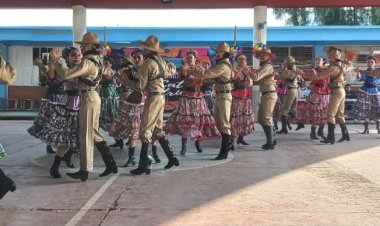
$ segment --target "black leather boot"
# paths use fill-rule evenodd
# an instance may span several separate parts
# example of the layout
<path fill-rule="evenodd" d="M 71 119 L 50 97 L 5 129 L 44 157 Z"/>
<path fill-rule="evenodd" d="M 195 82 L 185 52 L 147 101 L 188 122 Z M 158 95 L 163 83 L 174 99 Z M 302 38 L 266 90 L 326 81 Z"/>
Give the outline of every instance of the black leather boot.
<path fill-rule="evenodd" d="M 316 127 L 312 126 L 311 128 L 310 139 L 313 140 L 318 140 L 318 138 L 316 132 Z"/>
<path fill-rule="evenodd" d="M 7 193 L 10 191 L 13 192 L 16 190 L 16 185 L 12 179 L 5 175 L 3 171 L 0 168 L 0 199 L 2 199 L 5 195 Z"/>
<path fill-rule="evenodd" d="M 62 157 L 62 161 L 64 161 L 67 167 L 70 168 L 75 168 L 74 164 L 73 164 L 71 159 L 73 154 L 74 154 L 74 152 L 70 147 L 66 152 L 64 156 Z"/>
<path fill-rule="evenodd" d="M 89 172 L 87 171 L 80 170 L 74 173 L 66 173 L 66 175 L 74 179 L 79 179 L 83 182 L 85 182 L 88 178 Z"/>
<path fill-rule="evenodd" d="M 235 151 L 234 143 L 234 139 L 230 134 L 230 140 L 228 146 L 228 151 Z"/>
<path fill-rule="evenodd" d="M 138 168 L 135 169 L 130 171 L 131 174 L 136 175 L 140 175 L 144 173 L 146 174 L 150 174 L 151 173 L 152 165 L 152 160 L 150 156 L 148 155 L 148 151 L 149 143 L 143 142 L 141 147 L 139 163 Z"/>
<path fill-rule="evenodd" d="M 202 153 L 203 151 L 201 146 L 200 145 L 200 141 L 195 141 L 195 146 L 197 150 L 198 153 Z"/>
<path fill-rule="evenodd" d="M 177 158 L 175 157 L 175 153 L 172 148 L 169 142 L 166 137 L 162 137 L 158 139 L 158 140 L 167 157 L 169 161 L 167 165 L 166 164 L 165 169 L 169 169 L 173 167 L 174 166 L 179 166 L 179 162 Z"/>
<path fill-rule="evenodd" d="M 301 129 L 305 127 L 303 123 L 297 123 L 297 128 L 294 130 L 296 131 Z"/>
<path fill-rule="evenodd" d="M 278 129 L 278 122 L 274 120 L 273 123 L 274 121 L 274 130 L 277 131 Z"/>
<path fill-rule="evenodd" d="M 262 149 L 267 150 L 271 149 L 272 150 L 274 149 L 276 144 L 277 144 L 274 138 L 274 134 L 273 127 L 269 125 L 262 125 L 263 128 L 265 133 L 267 142 L 262 147 Z"/>
<path fill-rule="evenodd" d="M 185 156 L 186 152 L 187 144 L 187 138 L 182 138 L 181 141 L 182 144 L 180 154 L 181 156 Z"/>
<path fill-rule="evenodd" d="M 245 142 L 242 135 L 240 135 L 239 137 L 238 135 L 237 141 L 236 141 L 239 146 L 239 144 L 246 145 L 250 145 L 246 142 Z"/>
<path fill-rule="evenodd" d="M 328 144 L 328 143 L 333 144 L 335 143 L 335 125 L 331 123 L 328 123 L 328 134 L 326 138 L 327 139 L 325 139 L 319 142 L 323 143 Z"/>
<path fill-rule="evenodd" d="M 120 147 L 118 148 L 123 149 L 124 143 L 123 144 L 123 140 L 120 139 L 119 141 L 119 139 L 115 139 L 116 142 L 113 144 L 108 146 L 111 147 Z"/>
<path fill-rule="evenodd" d="M 161 160 L 158 155 L 157 151 L 157 147 L 156 145 L 152 145 L 152 153 L 153 159 L 154 159 L 156 163 L 160 163 L 161 161 Z"/>
<path fill-rule="evenodd" d="M 57 155 L 56 154 L 54 160 L 53 164 L 50 169 L 50 175 L 54 178 L 61 178 L 61 174 L 59 172 L 59 168 L 62 158 Z"/>
<path fill-rule="evenodd" d="M 121 167 L 127 167 L 131 164 L 133 166 L 135 166 L 136 163 L 135 158 L 135 147 L 129 147 L 128 152 L 128 158 L 127 162 Z"/>
<path fill-rule="evenodd" d="M 281 118 L 282 125 L 282 129 L 281 130 L 276 133 L 278 134 L 287 134 L 288 132 L 287 128 L 288 122 L 288 117 L 283 115 Z"/>
<path fill-rule="evenodd" d="M 324 135 L 323 129 L 324 131 L 324 126 L 323 125 L 318 127 L 317 135 L 321 137 L 323 139 L 327 139 Z"/>
<path fill-rule="evenodd" d="M 347 125 L 343 124 L 339 126 L 341 126 L 342 136 L 341 140 L 340 138 L 338 142 L 349 141 L 350 141 L 350 137 L 346 126 Z"/>
<path fill-rule="evenodd" d="M 230 139 L 231 136 L 228 134 L 222 134 L 222 138 L 221 147 L 220 151 L 218 155 L 214 160 L 220 160 L 227 159 L 228 155 Z"/>
<path fill-rule="evenodd" d="M 380 133 L 380 122 L 378 121 L 376 121 L 376 128 L 378 132 L 379 135 Z"/>
<path fill-rule="evenodd" d="M 369 123 L 368 122 L 364 122 L 364 128 L 365 128 L 363 132 L 360 134 L 369 134 L 369 130 L 368 127 Z"/>
<path fill-rule="evenodd" d="M 47 145 L 46 148 L 46 152 L 49 154 L 55 154 L 56 153 L 50 145 Z"/>
<path fill-rule="evenodd" d="M 115 174 L 118 172 L 118 167 L 117 169 L 116 163 L 110 150 L 105 141 L 101 141 L 101 142 L 95 144 L 95 145 L 101 154 L 103 160 L 106 166 L 106 168 L 104 172 L 99 175 L 99 177 L 103 177 L 108 175 L 112 173 Z"/>

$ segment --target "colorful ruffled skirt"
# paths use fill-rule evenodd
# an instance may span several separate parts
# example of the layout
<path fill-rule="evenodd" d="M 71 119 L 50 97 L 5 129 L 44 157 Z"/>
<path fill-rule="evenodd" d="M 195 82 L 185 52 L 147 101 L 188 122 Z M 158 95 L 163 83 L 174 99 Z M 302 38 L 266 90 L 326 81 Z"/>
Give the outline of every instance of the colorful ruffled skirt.
<path fill-rule="evenodd" d="M 57 95 L 55 98 L 50 99 L 42 99 L 42 103 L 38 115 L 34 121 L 33 125 L 26 130 L 30 133 L 29 134 L 56 148 L 60 146 L 64 146 L 69 147 L 75 150 L 79 149 L 78 131 L 79 127 L 79 122 L 78 118 L 79 112 L 80 97 L 78 96 Z"/>
<path fill-rule="evenodd" d="M 316 126 L 321 126 L 327 124 L 327 109 L 329 102 L 330 98 L 330 94 L 325 94 L 317 93 L 313 92 L 308 98 L 306 105 L 306 109 L 307 115 L 306 123 L 310 123 L 313 126 L 318 127 Z"/>
<path fill-rule="evenodd" d="M 371 120 L 375 120 L 380 118 L 380 93 L 374 94 L 370 94 L 365 92 L 361 90 L 359 90 L 359 92 L 356 103 L 355 103 L 352 114 L 355 119 L 358 119 L 363 120 L 364 118 L 368 118 Z"/>
<path fill-rule="evenodd" d="M 143 103 L 140 104 L 130 103 L 126 100 L 129 96 L 125 93 L 121 93 L 119 106 L 117 111 L 117 115 L 112 122 L 106 125 L 106 128 L 110 136 L 114 137 L 116 139 L 121 140 L 126 139 L 130 137 L 139 138 L 139 132 L 141 121 L 141 114 L 143 110 Z"/>
<path fill-rule="evenodd" d="M 243 97 L 233 96 L 232 104 L 231 109 L 231 116 L 230 120 L 231 130 L 231 137 L 236 138 L 241 135 L 241 136 L 245 136 L 253 132 L 254 131 L 255 115 L 253 112 L 252 103 L 251 97 Z"/>
<path fill-rule="evenodd" d="M 177 106 L 170 117 L 167 120 L 164 129 L 167 134 L 173 135 L 177 135 L 195 140 L 201 140 L 205 137 L 220 137 L 220 133 L 217 128 L 215 120 L 210 113 L 210 112 L 204 97 L 202 96 L 182 96 L 179 100 Z"/>

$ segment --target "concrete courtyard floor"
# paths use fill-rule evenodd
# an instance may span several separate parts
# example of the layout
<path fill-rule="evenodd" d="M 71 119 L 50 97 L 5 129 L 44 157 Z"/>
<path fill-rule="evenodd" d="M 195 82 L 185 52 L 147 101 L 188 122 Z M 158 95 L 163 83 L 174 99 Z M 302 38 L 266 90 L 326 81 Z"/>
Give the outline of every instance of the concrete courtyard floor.
<path fill-rule="evenodd" d="M 52 179 L 48 171 L 54 155 L 47 155 L 45 151 L 46 145 L 28 134 L 25 130 L 32 125 L 32 121 L 21 121 L 1 120 L 0 125 L 0 142 L 8 153 L 7 157 L 0 160 L 0 167 L 17 183 L 17 190 L 13 193 L 8 193 L 0 202 L 0 225 L 182 225 L 191 226 L 214 225 L 380 225 L 380 136 L 371 124 L 371 133 L 367 135 L 358 134 L 364 127 L 360 125 L 348 125 L 352 141 L 327 145 L 309 139 L 310 127 L 284 135 L 276 135 L 278 144 L 275 150 L 261 151 L 260 146 L 266 141 L 261 126 L 256 125 L 256 130 L 252 135 L 245 137 L 250 146 L 235 145 L 236 149 L 226 161 L 212 161 L 218 152 L 220 140 L 213 139 L 202 142 L 204 153 L 196 153 L 193 142 L 188 142 L 188 153 L 186 157 L 179 157 L 181 166 L 168 170 L 162 170 L 167 161 L 159 147 L 162 163 L 155 164 L 151 175 L 132 176 L 129 172 L 132 168 L 119 168 L 119 173 L 101 179 L 97 175 L 105 169 L 95 148 L 95 168 L 87 182 L 83 183 L 67 177 L 64 173 L 78 170 L 61 165 L 62 179 Z M 112 149 L 119 166 L 127 160 L 127 147 L 123 149 Z M 180 139 L 177 135 L 169 138 L 178 154 L 180 147 Z M 73 161 L 77 169 L 79 163 L 77 155 Z M 336 128 L 337 138 L 340 139 L 340 129 Z M 105 136 L 108 143 L 113 143 L 112 138 Z"/>

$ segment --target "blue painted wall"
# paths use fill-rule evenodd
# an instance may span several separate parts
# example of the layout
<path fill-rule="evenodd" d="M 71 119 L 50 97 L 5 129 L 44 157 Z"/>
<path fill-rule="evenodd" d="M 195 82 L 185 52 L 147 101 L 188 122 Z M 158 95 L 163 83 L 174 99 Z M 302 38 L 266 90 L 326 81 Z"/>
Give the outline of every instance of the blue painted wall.
<path fill-rule="evenodd" d="M 0 110 L 5 110 L 5 101 L 1 101 L 3 99 L 7 99 L 8 97 L 8 86 L 6 85 L 0 84 L 0 106 Z M 5 44 L 0 44 L 0 55 L 4 58 L 2 59 L 7 60 L 8 58 L 8 48 L 6 46 L 2 46 Z"/>

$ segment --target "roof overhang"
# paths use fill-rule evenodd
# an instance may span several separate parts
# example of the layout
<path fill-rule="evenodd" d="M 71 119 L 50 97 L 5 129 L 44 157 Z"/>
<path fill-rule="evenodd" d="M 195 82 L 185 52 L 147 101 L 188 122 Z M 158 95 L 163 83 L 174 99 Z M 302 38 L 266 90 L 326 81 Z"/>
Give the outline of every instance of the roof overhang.
<path fill-rule="evenodd" d="M 0 0 L 0 8 L 72 8 L 73 5 L 82 5 L 88 8 L 132 9 L 199 9 L 222 8 L 252 8 L 256 6 L 267 6 L 271 8 L 279 8 L 314 7 L 348 7 L 353 6 L 357 7 L 372 6 L 380 6 L 380 0 L 338 0 L 334 1 L 330 0 L 321 0 L 317 1 L 313 0 L 190 0 L 171 0 L 171 3 L 162 3 L 162 0 L 114 0 L 112 1 L 96 0 L 21 0 Z"/>

